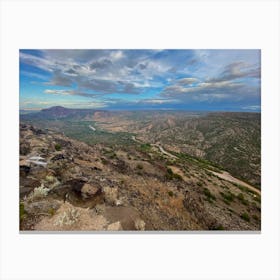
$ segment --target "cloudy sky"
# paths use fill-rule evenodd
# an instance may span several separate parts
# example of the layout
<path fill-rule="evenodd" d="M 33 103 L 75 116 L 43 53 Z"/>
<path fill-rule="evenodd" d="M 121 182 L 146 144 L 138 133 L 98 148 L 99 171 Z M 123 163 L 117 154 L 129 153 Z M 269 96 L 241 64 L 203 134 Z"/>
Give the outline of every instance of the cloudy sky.
<path fill-rule="evenodd" d="M 260 99 L 261 95 L 260 82 L 260 50 L 254 50 L 20 50 L 20 109 L 39 109 L 58 105 L 73 108 L 132 109 L 172 109 L 189 110 L 260 111 Z"/>

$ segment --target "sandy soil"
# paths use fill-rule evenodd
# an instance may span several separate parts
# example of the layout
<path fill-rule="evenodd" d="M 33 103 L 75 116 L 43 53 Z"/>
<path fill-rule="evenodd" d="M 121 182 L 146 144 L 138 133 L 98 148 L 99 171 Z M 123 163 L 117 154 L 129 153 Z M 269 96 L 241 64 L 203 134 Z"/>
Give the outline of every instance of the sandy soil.
<path fill-rule="evenodd" d="M 243 181 L 238 179 L 234 177 L 230 174 L 228 172 L 224 171 L 221 173 L 216 172 L 209 170 L 211 172 L 215 175 L 222 179 L 235 183 L 242 185 L 255 192 L 261 195 L 261 191 L 258 189 L 252 186 L 247 183 L 243 182 Z"/>

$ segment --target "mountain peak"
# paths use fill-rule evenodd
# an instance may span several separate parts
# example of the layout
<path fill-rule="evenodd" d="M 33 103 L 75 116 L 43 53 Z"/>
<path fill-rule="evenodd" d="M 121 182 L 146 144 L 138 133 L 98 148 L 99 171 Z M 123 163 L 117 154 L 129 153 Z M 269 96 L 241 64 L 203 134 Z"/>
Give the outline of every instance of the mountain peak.
<path fill-rule="evenodd" d="M 53 106 L 51 107 L 40 110 L 43 111 L 47 111 L 62 110 L 71 110 L 62 106 Z"/>

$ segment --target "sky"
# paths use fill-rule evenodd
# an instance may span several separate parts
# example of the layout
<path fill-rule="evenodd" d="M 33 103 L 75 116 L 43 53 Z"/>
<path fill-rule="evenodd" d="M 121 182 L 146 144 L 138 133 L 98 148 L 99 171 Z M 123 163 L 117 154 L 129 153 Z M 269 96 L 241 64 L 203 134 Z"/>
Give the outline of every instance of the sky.
<path fill-rule="evenodd" d="M 87 108 L 115 110 L 142 110 L 153 109 L 166 110 L 239 111 L 260 111 L 261 99 L 261 85 L 260 50 L 185 50 L 181 49 L 177 50 L 154 49 L 140 50 L 73 50 L 69 49 L 31 50 L 24 49 L 19 51 L 20 67 L 20 109 L 35 110 L 56 106 L 63 106 L 69 108 Z"/>

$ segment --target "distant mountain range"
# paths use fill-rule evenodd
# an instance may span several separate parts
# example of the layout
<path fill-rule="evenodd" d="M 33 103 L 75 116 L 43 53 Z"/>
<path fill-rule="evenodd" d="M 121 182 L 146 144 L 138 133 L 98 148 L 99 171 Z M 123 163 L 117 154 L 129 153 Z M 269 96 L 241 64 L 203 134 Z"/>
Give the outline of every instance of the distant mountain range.
<path fill-rule="evenodd" d="M 88 117 L 92 117 L 95 113 L 99 112 L 97 113 L 107 115 L 110 113 L 108 111 L 92 109 L 81 109 L 67 108 L 60 106 L 56 106 L 44 109 L 38 112 L 30 113 L 27 116 L 26 112 L 20 114 L 23 119 L 53 119 L 74 118 L 79 118 L 77 119 Z"/>

